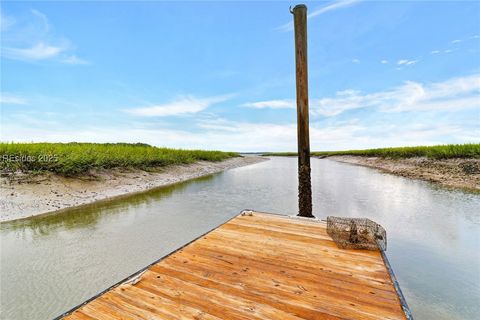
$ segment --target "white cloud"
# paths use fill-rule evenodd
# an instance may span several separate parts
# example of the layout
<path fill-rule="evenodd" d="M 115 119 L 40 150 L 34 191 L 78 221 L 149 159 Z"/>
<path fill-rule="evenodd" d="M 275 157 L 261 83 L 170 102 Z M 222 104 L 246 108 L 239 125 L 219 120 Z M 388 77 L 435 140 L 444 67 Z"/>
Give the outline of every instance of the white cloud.
<path fill-rule="evenodd" d="M 69 41 L 54 34 L 46 15 L 32 8 L 29 12 L 28 19 L 21 19 L 17 22 L 13 17 L 6 17 L 3 13 L 1 14 L 2 22 L 2 40 L 1 55 L 5 58 L 24 61 L 33 61 L 52 60 L 70 64 L 86 64 L 85 60 L 79 58 L 72 53 L 73 49 Z"/>
<path fill-rule="evenodd" d="M 357 64 L 361 62 L 360 61 L 359 59 L 353 59 L 352 62 L 353 63 Z"/>
<path fill-rule="evenodd" d="M 445 50 L 444 49 L 444 53 L 450 53 L 454 51 L 450 49 L 449 49 Z"/>
<path fill-rule="evenodd" d="M 188 96 L 182 97 L 176 100 L 169 103 L 159 105 L 155 105 L 147 107 L 137 108 L 124 110 L 131 114 L 139 116 L 156 117 L 189 114 L 193 113 L 197 113 L 206 109 L 212 105 L 229 100 L 233 95 L 222 95 L 220 96 L 216 96 L 205 98 L 197 98 L 193 96 Z"/>
<path fill-rule="evenodd" d="M 434 50 L 430 52 L 432 53 L 430 54 L 437 54 L 441 52 L 438 50 Z"/>
<path fill-rule="evenodd" d="M 384 64 L 388 64 L 388 60 L 381 60 L 381 63 Z"/>
<path fill-rule="evenodd" d="M 28 101 L 24 98 L 20 96 L 19 96 L 4 92 L 1 92 L 0 95 L 0 104 L 9 104 L 24 105 L 28 103 Z"/>
<path fill-rule="evenodd" d="M 399 86 L 392 89 L 370 94 L 362 94 L 357 91 L 350 91 L 339 93 L 333 98 L 325 98 L 318 101 L 317 104 L 312 106 L 313 112 L 322 115 L 328 116 L 335 115 L 347 110 L 362 108 L 376 108 L 384 112 L 427 111 L 454 111 L 464 109 L 480 107 L 480 75 L 474 75 L 463 77 L 450 79 L 446 81 L 429 84 L 423 84 L 411 81 L 407 81 L 404 85 Z"/>
<path fill-rule="evenodd" d="M 351 6 L 354 4 L 359 2 L 359 0 L 342 0 L 340 1 L 336 1 L 333 3 L 324 7 L 322 7 L 313 11 L 313 12 L 308 15 L 309 18 L 312 18 L 318 16 L 327 12 L 347 7 Z"/>
<path fill-rule="evenodd" d="M 462 40 L 457 39 L 450 42 L 452 43 L 453 44 L 454 44 L 462 42 Z"/>
<path fill-rule="evenodd" d="M 284 124 L 239 122 L 220 120 L 216 121 L 214 120 L 201 126 L 208 130 L 206 134 L 215 142 L 218 149 L 225 149 L 226 146 L 235 146 L 235 150 L 246 151 L 252 150 L 257 151 L 266 151 L 296 150 L 297 144 L 297 128 L 296 123 Z M 311 123 L 310 130 L 310 135 L 311 145 L 313 149 L 334 148 L 351 143 L 355 136 L 360 135 L 365 128 L 354 123 L 349 123 L 338 125 L 323 126 L 316 123 Z"/>
<path fill-rule="evenodd" d="M 397 64 L 399 65 L 403 65 L 406 66 L 415 64 L 419 61 L 418 60 L 414 60 L 400 59 L 402 60 L 398 60 Z"/>
<path fill-rule="evenodd" d="M 344 90 L 336 93 L 334 97 L 330 97 L 318 99 L 313 99 L 310 103 L 310 107 L 312 115 L 317 116 L 326 116 L 328 117 L 337 115 L 347 110 L 361 108 L 361 102 L 362 98 L 359 91 L 353 90 Z"/>
<path fill-rule="evenodd" d="M 57 46 L 52 46 L 41 42 L 29 48 L 11 48 L 7 47 L 2 49 L 2 55 L 7 58 L 21 60 L 42 60 L 52 58 L 58 56 L 58 54 L 66 50 L 67 49 Z"/>
<path fill-rule="evenodd" d="M 321 7 L 313 11 L 309 14 L 307 16 L 308 19 L 311 19 L 328 12 L 336 10 L 343 8 L 349 7 L 361 1 L 359 0 L 337 0 L 332 3 L 323 7 Z M 289 31 L 293 30 L 293 22 L 289 22 L 275 29 L 285 31 Z"/>
<path fill-rule="evenodd" d="M 193 132 L 185 130 L 155 129 L 132 126 L 122 127 L 90 127 L 78 128 L 51 126 L 41 124 L 20 126 L 15 122 L 8 122 L 2 130 L 2 137 L 3 141 L 66 142 L 74 141 L 95 142 L 141 142 L 159 146 L 195 149 L 210 149 L 240 151 L 296 151 L 296 140 L 297 129 L 295 123 L 286 124 L 258 123 L 231 121 L 223 119 L 212 119 L 199 124 L 203 130 L 199 132 Z M 311 123 L 310 130 L 311 150 L 330 150 L 357 149 L 377 147 L 415 145 L 429 145 L 445 143 L 442 137 L 449 136 L 449 143 L 461 143 L 478 141 L 480 136 L 472 134 L 470 129 L 455 124 L 441 123 L 426 124 L 422 119 L 421 124 L 417 123 L 384 124 L 383 122 L 366 125 L 354 121 L 333 125 L 326 125 L 316 122 Z"/>
<path fill-rule="evenodd" d="M 41 12 L 37 10 L 33 9 L 30 9 L 31 13 L 39 19 L 42 25 L 43 29 L 44 32 L 48 32 L 50 29 L 50 25 L 47 16 Z"/>
<path fill-rule="evenodd" d="M 458 78 L 454 78 L 441 82 L 426 84 L 410 81 L 405 82 L 404 84 L 384 91 L 364 94 L 360 91 L 356 90 L 346 90 L 337 92 L 333 97 L 327 97 L 310 100 L 310 113 L 314 116 L 319 116 L 330 117 L 338 115 L 346 111 L 363 108 L 375 108 L 382 112 L 428 111 L 455 111 L 463 109 L 476 108 L 480 108 L 480 75 L 473 75 Z M 246 106 L 257 108 L 294 108 L 295 104 L 293 100 L 275 100 L 255 102 L 249 102 Z"/>
<path fill-rule="evenodd" d="M 255 102 L 251 102 L 243 104 L 244 107 L 254 108 L 261 109 L 265 108 L 280 109 L 291 108 L 295 108 L 295 101 L 293 100 L 286 99 L 282 100 L 271 100 Z"/>
<path fill-rule="evenodd" d="M 67 64 L 80 65 L 84 65 L 89 64 L 89 61 L 76 57 L 78 56 L 72 55 L 71 56 L 65 57 L 65 58 L 61 60 L 61 62 Z"/>

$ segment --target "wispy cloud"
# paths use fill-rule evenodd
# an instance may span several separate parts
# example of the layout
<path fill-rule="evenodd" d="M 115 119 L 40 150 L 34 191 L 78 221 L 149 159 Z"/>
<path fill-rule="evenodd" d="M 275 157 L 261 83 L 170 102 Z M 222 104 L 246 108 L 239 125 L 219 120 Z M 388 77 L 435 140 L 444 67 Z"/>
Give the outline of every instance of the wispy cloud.
<path fill-rule="evenodd" d="M 360 2 L 360 0 L 337 0 L 325 6 L 316 9 L 310 13 L 307 17 L 308 19 L 312 19 L 316 17 L 331 11 L 337 10 L 343 8 L 349 7 L 355 4 Z M 293 22 L 289 22 L 276 28 L 278 30 L 285 31 L 289 31 L 293 30 Z"/>
<path fill-rule="evenodd" d="M 45 33 L 49 32 L 50 30 L 50 24 L 46 15 L 39 11 L 34 9 L 32 9 L 30 10 L 33 15 L 38 18 L 41 23 L 41 27 L 42 26 Z"/>
<path fill-rule="evenodd" d="M 324 7 L 318 8 L 308 15 L 309 18 L 312 18 L 318 16 L 327 12 L 343 8 L 348 7 L 361 1 L 359 0 L 338 0 Z"/>
<path fill-rule="evenodd" d="M 381 64 L 388 64 L 388 60 L 381 60 L 381 62 L 380 60 Z"/>
<path fill-rule="evenodd" d="M 131 114 L 139 116 L 154 117 L 170 116 L 197 113 L 202 111 L 215 104 L 229 100 L 233 95 L 229 94 L 227 95 L 216 96 L 204 98 L 199 98 L 192 96 L 188 96 L 182 97 L 174 101 L 164 104 L 148 106 L 149 107 L 136 108 L 123 110 Z"/>
<path fill-rule="evenodd" d="M 365 94 L 357 90 L 345 90 L 337 92 L 333 97 L 328 97 L 317 99 L 310 100 L 310 108 L 312 116 L 319 116 L 330 117 L 338 115 L 346 111 L 351 110 L 365 108 L 374 108 L 381 112 L 433 111 L 457 111 L 462 109 L 475 108 L 480 108 L 480 75 L 474 75 L 465 77 L 453 78 L 445 81 L 428 84 L 424 84 L 412 81 L 408 81 L 401 85 L 388 90 Z M 244 105 L 255 108 L 270 108 L 274 109 L 285 108 L 295 108 L 295 102 L 289 98 L 284 100 L 275 100 L 255 102 L 251 102 Z"/>
<path fill-rule="evenodd" d="M 353 59 L 352 62 L 353 63 L 357 64 L 361 62 L 360 61 L 359 59 Z"/>
<path fill-rule="evenodd" d="M 5 92 L 0 92 L 0 104 L 7 104 L 24 105 L 28 103 L 27 99 L 26 99 L 23 97 Z"/>
<path fill-rule="evenodd" d="M 408 81 L 403 85 L 384 91 L 368 94 L 363 94 L 359 91 L 351 90 L 344 91 L 337 93 L 335 97 L 331 98 L 325 98 L 312 102 L 312 113 L 317 115 L 330 116 L 336 115 L 348 110 L 363 108 L 375 108 L 382 112 L 430 111 L 455 111 L 463 109 L 480 107 L 480 75 L 475 75 L 450 79 L 446 81 L 429 84 L 424 84 L 412 81 Z"/>
<path fill-rule="evenodd" d="M 52 29 L 47 16 L 43 13 L 35 9 L 31 9 L 27 19 L 22 19 L 18 21 L 14 18 L 1 14 L 2 22 L 2 30 L 1 55 L 5 58 L 24 61 L 34 61 L 51 60 L 69 64 L 87 64 L 87 61 L 79 58 L 72 53 L 73 49 L 69 40 L 55 35 Z"/>
<path fill-rule="evenodd" d="M 90 62 L 86 60 L 80 58 L 75 55 L 71 55 L 71 56 L 66 57 L 60 61 L 63 63 L 68 64 L 79 65 L 83 65 L 90 64 Z"/>
<path fill-rule="evenodd" d="M 42 60 L 52 58 L 58 56 L 62 52 L 67 49 L 59 46 L 54 46 L 50 45 L 40 42 L 33 46 L 28 48 L 10 48 L 8 47 L 2 48 L 2 55 L 7 58 L 19 60 Z"/>
<path fill-rule="evenodd" d="M 463 39 L 455 39 L 449 42 L 449 46 L 445 49 L 438 50 L 433 50 L 429 53 L 432 54 L 451 53 L 457 51 L 461 49 L 461 45 L 458 44 L 463 43 L 467 43 L 472 40 L 480 38 L 480 36 L 478 35 L 475 35 L 471 36 L 463 37 Z"/>
<path fill-rule="evenodd" d="M 415 64 L 420 60 L 414 60 L 400 59 L 402 60 L 398 60 L 397 63 L 399 65 L 407 66 Z"/>
<path fill-rule="evenodd" d="M 286 99 L 284 100 L 270 100 L 255 102 L 251 102 L 243 104 L 244 108 L 245 107 L 260 109 L 268 108 L 275 109 L 295 108 L 295 101 Z"/>

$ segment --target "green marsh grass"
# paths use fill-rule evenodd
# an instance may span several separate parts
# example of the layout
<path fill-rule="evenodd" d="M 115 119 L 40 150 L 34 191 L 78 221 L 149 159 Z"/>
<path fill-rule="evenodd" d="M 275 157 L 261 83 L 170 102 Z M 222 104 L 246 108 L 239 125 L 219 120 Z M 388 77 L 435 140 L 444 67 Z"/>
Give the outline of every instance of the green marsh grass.
<path fill-rule="evenodd" d="M 480 158 L 480 144 L 450 144 L 448 145 L 426 146 L 405 147 L 383 148 L 360 150 L 332 151 L 327 151 L 311 152 L 311 156 L 325 156 L 348 155 L 359 156 L 378 157 L 399 159 L 404 158 L 421 157 L 425 157 L 433 159 L 469 158 Z M 278 153 L 266 153 L 265 156 L 295 156 L 298 154 L 294 152 L 282 152 Z"/>
<path fill-rule="evenodd" d="M 5 171 L 41 172 L 46 171 L 69 176 L 86 173 L 92 169 L 127 168 L 134 168 L 145 169 L 169 165 L 186 164 L 202 160 L 207 161 L 219 161 L 238 156 L 238 153 L 230 152 L 160 148 L 144 144 L 110 143 L 103 144 L 97 143 L 0 143 L 0 170 Z"/>

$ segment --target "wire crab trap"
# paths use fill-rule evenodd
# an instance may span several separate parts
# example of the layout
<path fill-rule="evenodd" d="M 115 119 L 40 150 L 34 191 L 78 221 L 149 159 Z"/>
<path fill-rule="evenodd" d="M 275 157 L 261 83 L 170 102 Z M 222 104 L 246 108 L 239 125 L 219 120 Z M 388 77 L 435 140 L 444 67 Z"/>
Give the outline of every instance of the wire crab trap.
<path fill-rule="evenodd" d="M 370 219 L 362 218 L 351 218 L 328 216 L 327 219 L 327 232 L 339 248 L 344 249 L 355 249 L 378 250 L 385 251 L 387 246 L 386 230 L 383 227 Z"/>

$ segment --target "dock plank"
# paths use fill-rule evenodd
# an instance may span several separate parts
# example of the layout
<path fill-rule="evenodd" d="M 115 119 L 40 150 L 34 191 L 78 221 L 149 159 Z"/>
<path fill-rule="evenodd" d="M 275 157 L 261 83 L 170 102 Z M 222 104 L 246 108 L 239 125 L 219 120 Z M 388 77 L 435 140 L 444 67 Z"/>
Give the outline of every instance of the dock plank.
<path fill-rule="evenodd" d="M 317 220 L 305 219 L 295 219 L 284 216 L 254 212 L 250 215 L 240 215 L 174 253 L 152 265 L 142 274 L 139 281 L 123 283 L 112 288 L 65 315 L 64 319 L 203 319 L 207 320 L 230 319 L 248 320 L 253 319 L 360 319 L 406 319 L 389 273 L 379 252 L 362 250 L 342 250 L 337 247 L 326 232 L 326 224 Z"/>

